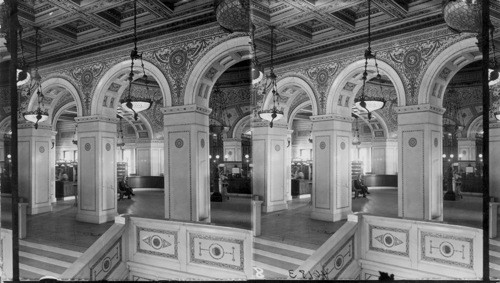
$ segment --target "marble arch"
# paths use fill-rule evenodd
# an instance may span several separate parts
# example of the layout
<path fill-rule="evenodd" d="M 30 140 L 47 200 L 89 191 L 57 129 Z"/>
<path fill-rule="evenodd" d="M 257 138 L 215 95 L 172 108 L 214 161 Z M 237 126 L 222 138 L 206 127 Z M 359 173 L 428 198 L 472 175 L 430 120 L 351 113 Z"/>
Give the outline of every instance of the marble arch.
<path fill-rule="evenodd" d="M 245 130 L 251 128 L 251 124 L 250 126 L 252 114 L 248 114 L 248 115 L 241 117 L 239 121 L 235 124 L 232 130 L 232 138 L 240 138 L 243 133 L 245 133 Z"/>
<path fill-rule="evenodd" d="M 465 39 L 450 46 L 444 50 L 430 63 L 423 76 L 423 78 L 419 88 L 418 104 L 429 104 L 441 107 L 443 102 L 443 98 L 447 85 L 458 71 L 468 64 L 481 59 L 482 56 L 476 44 L 478 40 L 474 37 L 472 38 Z"/>
<path fill-rule="evenodd" d="M 251 39 L 247 36 L 240 36 L 223 42 L 215 46 L 202 57 L 194 67 L 189 77 L 184 94 L 184 104 L 187 105 L 195 104 L 208 108 L 211 91 L 213 86 L 217 80 L 228 68 L 237 63 L 251 58 L 249 40 Z"/>
<path fill-rule="evenodd" d="M 8 133 L 10 131 L 11 127 L 11 117 L 10 115 L 6 117 L 0 122 L 0 139 L 2 139 L 4 135 Z"/>
<path fill-rule="evenodd" d="M 42 82 L 42 92 L 47 95 L 48 94 L 54 92 L 56 93 L 48 108 L 49 113 L 49 117 L 48 121 L 52 123 L 57 120 L 54 111 L 57 104 L 64 96 L 69 94 L 72 98 L 72 100 L 77 109 L 77 116 L 82 116 L 83 111 L 83 107 L 78 90 L 72 83 L 65 79 L 56 77 L 54 78 L 50 78 Z M 31 95 L 30 100 L 28 106 L 28 110 L 34 110 L 37 106 L 37 96 L 36 94 L 37 90 L 35 89 Z M 55 126 L 53 125 L 53 129 Z"/>
<path fill-rule="evenodd" d="M 309 102 L 312 106 L 313 115 L 318 115 L 318 107 L 315 93 L 312 87 L 303 79 L 299 77 L 294 75 L 290 75 L 279 80 L 277 83 L 278 92 L 281 93 L 285 88 L 290 87 L 294 87 L 299 88 L 306 94 L 309 99 Z M 295 99 L 295 95 L 293 95 L 287 102 L 284 108 L 284 117 L 292 117 L 292 115 L 288 115 L 292 104 Z M 272 89 L 266 95 L 263 106 L 264 109 L 270 109 L 272 102 Z M 291 120 L 286 121 L 290 122 Z"/>
<path fill-rule="evenodd" d="M 474 119 L 469 125 L 468 129 L 467 130 L 467 138 L 475 138 L 475 135 L 480 132 L 479 131 L 483 129 L 483 115 L 480 115 Z"/>
<path fill-rule="evenodd" d="M 99 81 L 95 89 L 91 104 L 91 115 L 102 115 L 108 117 L 115 117 L 118 102 L 123 92 L 128 85 L 128 76 L 130 69 L 131 59 L 120 62 L 105 72 L 103 76 Z M 146 60 L 143 60 L 146 73 L 155 79 L 159 86 L 163 97 L 163 106 L 172 106 L 170 87 L 166 78 L 158 67 Z M 136 63 L 133 70 L 140 72 L 139 76 L 135 74 L 134 78 L 137 78 L 142 75 L 142 68 Z M 117 102 L 110 106 L 110 101 L 113 97 Z M 118 89 L 115 91 L 109 91 L 114 85 L 115 84 Z M 105 101 L 106 99 L 106 106 L 103 106 Z"/>
<path fill-rule="evenodd" d="M 329 89 L 326 104 L 326 114 L 330 114 L 335 113 L 340 114 L 343 116 L 350 116 L 352 103 L 353 103 L 353 97 L 358 91 L 361 86 L 361 77 L 365 62 L 364 60 L 358 60 L 345 67 L 336 77 Z M 397 96 L 398 106 L 402 106 L 406 105 L 406 100 L 403 82 L 402 81 L 397 71 L 392 66 L 381 60 L 377 60 L 379 70 L 382 75 L 386 75 L 391 81 L 394 86 Z M 375 68 L 372 62 L 369 62 L 368 69 L 374 75 Z M 354 88 L 350 91 L 345 89 L 346 83 L 354 84 Z M 341 95 L 344 97 L 340 106 L 337 104 Z M 345 107 L 345 99 L 349 99 L 348 107 Z"/>
<path fill-rule="evenodd" d="M 63 112 L 68 109 L 74 106 L 76 106 L 76 102 L 72 101 L 71 101 L 58 109 L 54 114 L 53 112 L 51 116 L 50 112 L 49 115 L 51 119 L 52 130 L 55 131 L 57 130 L 57 121 Z M 55 109 L 51 109 L 52 112 Z M 78 116 L 80 116 L 79 114 Z"/>
<path fill-rule="evenodd" d="M 300 104 L 294 109 L 292 111 L 287 122 L 288 126 L 288 129 L 291 130 L 293 129 L 293 120 L 299 111 L 305 107 L 306 107 L 312 104 L 311 101 L 306 101 Z M 285 113 L 285 118 L 287 114 L 288 113 Z"/>

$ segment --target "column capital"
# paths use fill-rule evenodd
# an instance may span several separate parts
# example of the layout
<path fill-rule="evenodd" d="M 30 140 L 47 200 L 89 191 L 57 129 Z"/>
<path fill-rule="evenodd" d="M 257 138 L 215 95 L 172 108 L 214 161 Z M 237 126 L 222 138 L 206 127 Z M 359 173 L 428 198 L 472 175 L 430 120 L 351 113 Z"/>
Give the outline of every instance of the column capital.
<path fill-rule="evenodd" d="M 240 142 L 243 140 L 240 138 L 223 138 L 223 142 Z"/>
<path fill-rule="evenodd" d="M 195 112 L 207 115 L 209 115 L 213 111 L 209 108 L 194 104 L 189 104 L 191 105 L 174 106 L 161 108 L 162 113 L 165 115 L 169 115 L 183 113 Z"/>
<path fill-rule="evenodd" d="M 33 123 L 21 123 L 23 124 L 18 124 L 19 135 L 22 136 L 47 136 L 54 137 L 57 133 L 57 131 L 53 131 L 51 126 L 46 124 L 42 124 L 38 125 L 38 129 L 35 129 Z"/>
<path fill-rule="evenodd" d="M 101 116 L 97 115 L 92 115 L 94 116 L 88 116 L 76 117 L 74 118 L 76 123 L 78 124 L 82 123 L 95 122 L 104 122 L 113 123 L 115 124 L 119 122 L 119 118 Z"/>
<path fill-rule="evenodd" d="M 269 121 L 263 120 L 259 118 L 255 118 L 251 120 L 251 126 L 252 128 L 256 128 L 269 127 Z M 285 123 L 281 123 L 281 120 L 279 120 L 273 122 L 273 128 L 288 128 L 288 125 Z"/>
<path fill-rule="evenodd" d="M 402 114 L 420 112 L 431 112 L 442 115 L 447 110 L 444 108 L 429 104 L 418 104 L 420 105 L 402 106 L 396 107 L 394 108 L 396 113 L 398 114 Z"/>
<path fill-rule="evenodd" d="M 354 119 L 351 116 L 347 117 L 336 114 L 324 114 L 326 115 L 321 115 L 311 116 L 310 119 L 314 124 L 314 122 L 327 121 L 339 121 L 351 123 Z"/>

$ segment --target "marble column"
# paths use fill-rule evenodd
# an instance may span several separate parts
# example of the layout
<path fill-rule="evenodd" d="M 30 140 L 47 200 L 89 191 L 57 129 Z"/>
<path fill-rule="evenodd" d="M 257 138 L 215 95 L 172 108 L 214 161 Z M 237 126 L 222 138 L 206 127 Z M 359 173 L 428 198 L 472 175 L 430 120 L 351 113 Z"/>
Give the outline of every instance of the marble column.
<path fill-rule="evenodd" d="M 397 174 L 397 141 L 388 139 L 375 139 L 372 143 L 372 166 L 371 172 L 375 174 Z"/>
<path fill-rule="evenodd" d="M 137 175 L 142 176 L 160 176 L 160 174 L 164 173 L 164 144 L 162 140 L 147 140 L 149 141 L 139 142 L 136 143 L 136 171 Z"/>
<path fill-rule="evenodd" d="M 210 222 L 210 211 L 209 132 L 209 119 L 210 109 L 195 105 L 178 106 L 163 108 L 164 120 L 165 188 L 165 218 L 175 220 L 197 221 Z"/>
<path fill-rule="evenodd" d="M 489 128 L 489 156 L 488 154 L 489 162 L 489 193 L 490 197 L 494 197 L 496 202 L 500 202 L 500 147 L 500 122 L 496 121 L 490 121 Z"/>
<path fill-rule="evenodd" d="M 286 193 L 286 200 L 291 202 L 292 198 L 291 189 L 292 171 L 291 167 L 292 159 L 292 141 L 291 143 L 293 130 L 288 130 L 287 137 L 285 156 L 286 171 L 285 173 L 286 181 L 285 185 Z M 309 174 L 310 176 L 310 172 L 309 170 Z"/>
<path fill-rule="evenodd" d="M 78 199 L 77 220 L 84 222 L 95 223 L 99 224 L 114 220 L 114 218 L 117 214 L 117 178 L 116 155 L 117 123 L 119 119 L 97 116 L 76 117 L 75 120 L 78 124 L 78 150 L 79 154 L 78 179 Z"/>
<path fill-rule="evenodd" d="M 52 211 L 51 200 L 51 184 L 54 179 L 55 173 L 55 168 L 51 152 L 52 140 L 55 134 L 50 125 L 39 125 L 37 130 L 31 122 L 18 125 L 18 156 L 19 174 L 18 179 L 19 197 L 23 198 L 28 204 L 27 213 L 32 215 Z"/>
<path fill-rule="evenodd" d="M 269 122 L 258 120 L 252 121 L 252 139 L 253 171 L 252 186 L 254 195 L 260 196 L 263 202 L 262 207 L 262 212 L 269 212 L 283 210 L 288 208 L 287 199 L 287 177 L 288 172 L 286 163 L 287 159 L 287 137 L 289 131 L 285 125 L 274 123 L 273 129 L 269 127 Z"/>
<path fill-rule="evenodd" d="M 457 141 L 458 153 L 459 157 L 458 155 L 459 160 L 470 161 L 474 161 L 477 159 L 476 148 L 476 139 L 474 138 L 458 138 Z"/>
<path fill-rule="evenodd" d="M 242 161 L 242 146 L 241 139 L 235 138 L 225 138 L 223 141 L 223 160 L 233 162 L 233 161 L 240 162 Z"/>
<path fill-rule="evenodd" d="M 352 213 L 351 192 L 351 159 L 350 154 L 352 131 L 352 117 L 343 117 L 332 114 L 327 115 L 320 115 L 311 117 L 313 124 L 313 156 L 314 154 L 312 201 L 312 207 L 311 218 L 331 222 L 347 219 L 347 215 Z"/>
<path fill-rule="evenodd" d="M 444 109 L 427 104 L 423 105 L 418 105 L 395 108 L 398 115 L 398 133 L 399 153 L 398 158 L 399 162 L 398 187 L 398 216 L 408 218 L 427 220 L 442 220 L 443 214 L 443 199 L 442 134 L 442 116 Z"/>

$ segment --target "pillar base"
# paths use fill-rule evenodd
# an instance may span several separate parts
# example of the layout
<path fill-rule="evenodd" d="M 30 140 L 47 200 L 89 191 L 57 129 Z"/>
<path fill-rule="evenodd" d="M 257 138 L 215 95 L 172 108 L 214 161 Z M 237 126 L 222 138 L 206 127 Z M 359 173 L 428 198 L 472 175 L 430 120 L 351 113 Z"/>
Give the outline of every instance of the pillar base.
<path fill-rule="evenodd" d="M 52 212 L 52 206 L 49 204 L 45 206 L 30 207 L 27 211 L 27 214 L 30 215 L 34 215 L 47 212 Z"/>
<path fill-rule="evenodd" d="M 352 210 L 345 210 L 340 212 L 334 213 L 316 211 L 312 211 L 310 217 L 312 219 L 324 221 L 333 222 L 339 221 L 347 219 L 348 215 L 353 213 Z"/>
<path fill-rule="evenodd" d="M 265 205 L 262 206 L 262 212 L 266 212 L 265 213 L 277 211 L 284 210 L 288 209 L 288 204 L 285 202 L 281 203 L 276 203 Z"/>
<path fill-rule="evenodd" d="M 98 215 L 87 214 L 77 213 L 76 218 L 77 221 L 89 223 L 100 224 L 112 221 L 114 221 L 115 217 L 118 216 L 118 212 L 112 212 L 108 214 Z"/>

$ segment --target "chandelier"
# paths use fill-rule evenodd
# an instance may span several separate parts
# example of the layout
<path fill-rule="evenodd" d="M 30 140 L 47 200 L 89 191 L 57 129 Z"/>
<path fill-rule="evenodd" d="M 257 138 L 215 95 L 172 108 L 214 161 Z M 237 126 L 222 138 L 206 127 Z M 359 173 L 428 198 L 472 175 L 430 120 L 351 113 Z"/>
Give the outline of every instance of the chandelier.
<path fill-rule="evenodd" d="M 376 77 L 379 82 L 380 89 L 382 90 L 381 81 L 382 79 L 378 69 L 378 66 L 375 54 L 372 53 L 371 46 L 371 24 L 370 19 L 371 17 L 370 0 L 368 0 L 368 48 L 365 50 L 364 55 L 365 61 L 364 70 L 362 78 L 363 82 L 361 95 L 359 98 L 355 98 L 354 102 L 356 106 L 359 110 L 364 110 L 368 112 L 368 120 L 370 120 L 372 112 L 383 108 L 386 102 L 384 98 L 373 97 L 365 96 L 365 87 L 368 74 L 367 70 L 368 64 L 368 59 L 374 59 L 374 61 L 377 73 Z"/>
<path fill-rule="evenodd" d="M 32 83 L 28 90 L 31 94 L 31 89 L 38 88 L 36 93 L 37 97 L 37 102 L 38 106 L 36 110 L 24 112 L 23 117 L 28 121 L 33 123 L 36 130 L 38 127 L 38 123 L 46 121 L 48 118 L 48 114 L 47 110 L 42 110 L 43 104 L 44 94 L 43 96 L 41 81 L 41 77 L 38 71 L 38 48 L 39 50 L 38 41 L 38 34 L 39 28 L 35 26 L 35 73 L 32 79 Z"/>
<path fill-rule="evenodd" d="M 123 136 L 122 121 L 122 116 L 118 115 L 117 114 L 117 118 L 119 118 L 119 128 L 117 138 L 117 146 L 121 148 L 125 145 Z"/>
<path fill-rule="evenodd" d="M 274 48 L 275 50 L 274 41 L 274 26 L 270 26 L 271 34 L 271 59 L 270 74 L 266 77 L 266 81 L 263 92 L 264 100 L 270 87 L 272 90 L 273 107 L 266 110 L 262 110 L 258 112 L 259 117 L 270 122 L 269 126 L 272 128 L 273 126 L 273 122 L 281 119 L 284 115 L 283 111 L 279 110 L 276 105 L 277 100 L 280 98 L 277 88 L 277 83 L 276 81 L 277 77 L 274 71 Z M 267 83 L 268 79 L 270 83 Z M 278 104 L 279 107 L 279 101 Z"/>
<path fill-rule="evenodd" d="M 355 118 L 356 124 L 355 132 L 353 134 L 353 139 L 352 144 L 356 146 L 360 145 L 361 143 L 359 133 L 358 116 L 354 114 L 352 114 L 352 117 Z"/>
<path fill-rule="evenodd" d="M 217 21 L 222 28 L 230 32 L 248 32 L 250 29 L 250 0 L 216 0 L 215 3 L 216 7 L 215 9 L 216 17 Z"/>
<path fill-rule="evenodd" d="M 78 124 L 75 124 L 75 128 L 73 137 L 72 142 L 72 143 L 76 145 L 78 144 L 78 140 L 77 131 Z"/>
<path fill-rule="evenodd" d="M 134 73 L 133 71 L 134 61 L 140 59 L 143 72 L 143 79 L 145 80 L 146 90 L 146 94 L 150 93 L 149 92 L 148 83 L 148 76 L 146 75 L 143 61 L 142 57 L 142 53 L 139 55 L 137 48 L 137 26 L 136 22 L 137 18 L 137 0 L 134 0 L 134 39 L 133 37 L 134 48 L 131 52 L 131 64 L 129 76 L 129 85 L 128 94 L 125 99 L 120 100 L 120 104 L 125 111 L 132 112 L 134 113 L 134 120 L 138 120 L 138 113 L 142 111 L 147 110 L 152 107 L 152 99 L 146 98 L 134 97 L 132 94 L 132 89 Z"/>
<path fill-rule="evenodd" d="M 255 34 L 255 27 L 252 23 L 251 30 L 251 43 L 250 41 L 252 55 L 251 70 L 252 84 L 257 84 L 263 79 L 264 75 L 263 70 L 262 72 L 262 67 L 259 63 L 257 59 L 256 53 Z"/>
<path fill-rule="evenodd" d="M 226 128 L 223 114 L 228 100 L 224 92 L 220 88 L 219 84 L 215 84 L 213 91 L 211 95 L 210 104 L 210 108 L 212 109 L 211 116 L 213 122 L 209 126 L 209 131 L 216 136 L 222 133 Z M 220 124 L 215 123 L 217 120 Z"/>

